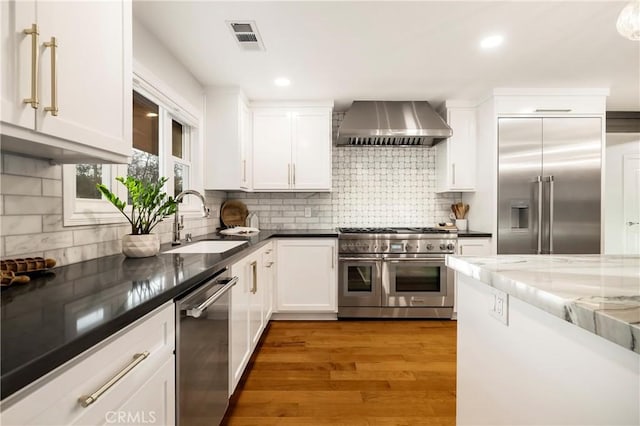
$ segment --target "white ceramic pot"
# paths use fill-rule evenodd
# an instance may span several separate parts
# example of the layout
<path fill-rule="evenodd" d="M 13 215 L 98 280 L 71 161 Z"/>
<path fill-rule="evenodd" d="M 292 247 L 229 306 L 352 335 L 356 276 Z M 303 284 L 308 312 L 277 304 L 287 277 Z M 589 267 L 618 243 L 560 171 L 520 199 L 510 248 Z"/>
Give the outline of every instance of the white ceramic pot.
<path fill-rule="evenodd" d="M 456 228 L 461 231 L 467 231 L 468 226 L 468 222 L 467 219 L 456 219 L 455 222 Z"/>
<path fill-rule="evenodd" d="M 138 258 L 154 256 L 159 253 L 160 245 L 159 235 L 155 234 L 149 234 L 133 235 L 129 234 L 122 237 L 122 251 L 125 256 L 132 258 Z"/>

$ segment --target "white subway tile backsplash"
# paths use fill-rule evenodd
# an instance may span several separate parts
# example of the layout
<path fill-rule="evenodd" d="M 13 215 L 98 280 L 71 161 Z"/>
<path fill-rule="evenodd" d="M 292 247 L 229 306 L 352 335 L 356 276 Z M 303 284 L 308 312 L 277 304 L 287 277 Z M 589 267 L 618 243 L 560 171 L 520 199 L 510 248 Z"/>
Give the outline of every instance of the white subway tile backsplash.
<path fill-rule="evenodd" d="M 42 181 L 42 196 L 62 197 L 62 181 L 58 180 L 44 179 Z"/>
<path fill-rule="evenodd" d="M 62 214 L 62 202 L 60 198 L 48 197 L 27 196 L 9 195 L 4 195 L 4 215 L 11 215 L 36 214 Z"/>
<path fill-rule="evenodd" d="M 73 231 L 73 239 L 76 245 L 83 245 L 88 244 L 108 241 L 120 239 L 124 233 L 122 233 L 118 227 L 108 226 L 101 226 L 103 227 L 92 228 L 81 230 L 77 230 Z"/>
<path fill-rule="evenodd" d="M 5 249 L 7 254 L 22 253 L 29 252 L 35 250 L 43 251 L 74 246 L 73 245 L 73 233 L 70 231 L 66 231 L 62 232 L 47 233 L 13 236 L 5 236 Z"/>
<path fill-rule="evenodd" d="M 42 231 L 42 218 L 38 215 L 20 215 L 18 216 L 3 216 L 1 219 L 1 232 L 3 236 L 14 235 L 19 235 L 41 233 Z"/>
<path fill-rule="evenodd" d="M 2 153 L 3 165 L 3 174 L 8 174 L 61 180 L 62 174 L 62 166 L 58 165 L 53 165 L 47 160 L 21 156 L 7 153 Z"/>
<path fill-rule="evenodd" d="M 44 257 L 56 259 L 59 264 L 67 264 L 80 262 L 98 257 L 98 244 L 90 244 L 86 245 L 77 246 L 54 250 L 45 251 Z"/>
<path fill-rule="evenodd" d="M 31 177 L 4 174 L 0 176 L 0 191 L 2 194 L 21 195 L 27 195 L 38 196 L 42 195 L 42 179 Z"/>
<path fill-rule="evenodd" d="M 52 165 L 46 160 L 24 157 L 2 152 L 0 164 L 0 226 L 0 257 L 48 256 L 56 259 L 58 266 L 103 256 L 121 253 L 121 236 L 131 231 L 127 223 L 109 225 L 64 227 L 62 217 L 62 192 L 61 165 Z M 211 209 L 211 216 L 207 220 L 200 217 L 185 218 L 185 228 L 195 236 L 213 232 L 219 225 L 219 213 L 220 205 L 228 195 L 221 191 L 206 191 L 207 206 Z M 172 218 L 164 221 L 153 231 L 159 234 L 163 243 L 171 240 Z"/>

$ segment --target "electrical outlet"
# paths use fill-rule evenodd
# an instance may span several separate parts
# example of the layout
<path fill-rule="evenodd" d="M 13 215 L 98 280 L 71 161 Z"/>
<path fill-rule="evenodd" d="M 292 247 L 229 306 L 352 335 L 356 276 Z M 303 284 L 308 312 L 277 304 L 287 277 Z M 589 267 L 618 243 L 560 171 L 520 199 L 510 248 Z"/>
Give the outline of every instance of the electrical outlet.
<path fill-rule="evenodd" d="M 309 218 L 311 217 L 311 208 L 309 207 L 305 207 L 304 212 L 304 217 Z"/>
<path fill-rule="evenodd" d="M 497 319 L 504 324 L 508 326 L 508 294 L 502 291 L 492 288 L 491 290 L 491 294 L 489 311 L 490 315 Z"/>

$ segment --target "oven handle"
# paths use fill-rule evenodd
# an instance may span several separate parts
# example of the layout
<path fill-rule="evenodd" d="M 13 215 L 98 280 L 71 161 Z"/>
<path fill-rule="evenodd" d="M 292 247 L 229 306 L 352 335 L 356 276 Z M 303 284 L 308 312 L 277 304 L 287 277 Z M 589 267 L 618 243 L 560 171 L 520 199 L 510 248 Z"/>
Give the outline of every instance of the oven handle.
<path fill-rule="evenodd" d="M 380 261 L 384 259 L 382 258 L 373 258 L 375 257 L 367 258 L 362 258 L 352 257 L 354 258 L 348 257 L 339 257 L 338 260 L 341 261 L 368 261 L 366 262 L 373 261 Z"/>

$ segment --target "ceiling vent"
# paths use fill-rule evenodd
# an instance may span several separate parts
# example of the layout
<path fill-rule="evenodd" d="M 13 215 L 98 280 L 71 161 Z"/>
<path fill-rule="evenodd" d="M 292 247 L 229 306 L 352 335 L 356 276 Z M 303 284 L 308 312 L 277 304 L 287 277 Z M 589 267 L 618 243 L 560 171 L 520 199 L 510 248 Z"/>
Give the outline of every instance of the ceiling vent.
<path fill-rule="evenodd" d="M 264 51 L 265 48 L 254 21 L 226 21 L 236 41 L 241 48 L 241 49 L 249 51 Z"/>

